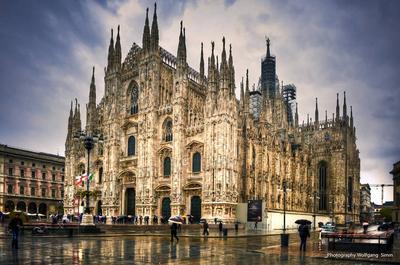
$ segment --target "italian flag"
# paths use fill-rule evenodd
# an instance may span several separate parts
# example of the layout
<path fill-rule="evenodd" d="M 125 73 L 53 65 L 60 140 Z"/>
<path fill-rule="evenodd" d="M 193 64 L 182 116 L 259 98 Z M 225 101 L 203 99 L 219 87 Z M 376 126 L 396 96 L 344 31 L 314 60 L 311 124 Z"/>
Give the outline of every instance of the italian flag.
<path fill-rule="evenodd" d="M 76 176 L 75 179 L 76 179 L 76 183 L 74 184 L 79 185 L 82 183 L 82 176 Z"/>
<path fill-rule="evenodd" d="M 93 174 L 91 174 L 93 173 L 89 174 L 89 176 L 86 174 L 79 176 L 77 176 L 75 177 L 76 181 L 76 185 L 80 185 L 84 179 L 85 180 L 87 181 L 88 179 L 89 181 L 93 179 Z"/>
<path fill-rule="evenodd" d="M 81 177 L 85 178 L 85 180 L 90 180 L 88 181 L 92 180 L 93 176 L 92 172 L 90 175 L 89 173 L 89 176 L 86 174 Z"/>

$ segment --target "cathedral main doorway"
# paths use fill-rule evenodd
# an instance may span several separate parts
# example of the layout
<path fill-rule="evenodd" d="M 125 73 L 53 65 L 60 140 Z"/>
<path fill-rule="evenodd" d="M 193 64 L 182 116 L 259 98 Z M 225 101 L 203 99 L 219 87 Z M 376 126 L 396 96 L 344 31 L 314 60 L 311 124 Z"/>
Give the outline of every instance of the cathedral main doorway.
<path fill-rule="evenodd" d="M 161 214 L 165 223 L 166 223 L 171 216 L 171 205 L 170 207 L 171 201 L 169 197 L 164 197 L 162 201 Z"/>
<path fill-rule="evenodd" d="M 126 204 L 127 202 L 126 213 L 128 215 L 135 215 L 135 189 L 133 188 L 127 188 L 126 193 Z"/>
<path fill-rule="evenodd" d="M 198 196 L 192 196 L 191 201 L 191 205 L 190 210 L 191 208 L 191 213 L 190 213 L 193 217 L 194 224 L 195 223 L 199 223 L 201 218 L 201 198 Z"/>

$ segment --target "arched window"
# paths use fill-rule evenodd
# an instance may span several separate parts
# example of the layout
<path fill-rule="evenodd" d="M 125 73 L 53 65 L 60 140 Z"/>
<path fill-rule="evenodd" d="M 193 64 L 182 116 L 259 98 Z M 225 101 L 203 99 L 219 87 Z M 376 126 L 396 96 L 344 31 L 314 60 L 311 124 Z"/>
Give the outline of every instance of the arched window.
<path fill-rule="evenodd" d="M 170 119 L 168 119 L 164 121 L 163 128 L 163 140 L 167 142 L 169 142 L 173 140 L 172 124 L 172 120 Z"/>
<path fill-rule="evenodd" d="M 128 156 L 131 156 L 135 155 L 135 148 L 136 140 L 134 136 L 130 136 L 128 139 Z"/>
<path fill-rule="evenodd" d="M 130 100 L 131 105 L 130 108 L 130 114 L 134 114 L 138 113 L 138 104 L 139 94 L 139 90 L 136 84 L 132 87 L 132 89 L 130 97 L 131 97 Z"/>
<path fill-rule="evenodd" d="M 197 173 L 201 171 L 201 156 L 199 152 L 197 152 L 193 154 L 192 167 L 192 172 Z"/>
<path fill-rule="evenodd" d="M 166 157 L 164 158 L 163 167 L 163 176 L 165 177 L 169 177 L 171 174 L 171 161 L 170 157 Z"/>
<path fill-rule="evenodd" d="M 328 204 L 327 197 L 327 165 L 325 161 L 321 161 L 318 165 L 319 186 L 319 194 L 320 198 L 319 203 L 319 210 L 327 210 L 327 202 Z"/>
<path fill-rule="evenodd" d="M 99 170 L 99 177 L 98 182 L 101 183 L 102 183 L 103 171 L 103 167 L 100 167 Z"/>

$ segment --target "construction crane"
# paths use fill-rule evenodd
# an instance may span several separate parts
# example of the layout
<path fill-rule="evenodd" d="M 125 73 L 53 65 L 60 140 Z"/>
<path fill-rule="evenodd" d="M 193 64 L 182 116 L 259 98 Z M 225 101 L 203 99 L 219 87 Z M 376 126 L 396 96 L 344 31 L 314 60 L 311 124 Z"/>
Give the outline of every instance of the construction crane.
<path fill-rule="evenodd" d="M 378 188 L 381 187 L 381 203 L 383 207 L 384 195 L 384 188 L 387 187 L 395 186 L 392 184 L 369 184 L 370 187 Z"/>

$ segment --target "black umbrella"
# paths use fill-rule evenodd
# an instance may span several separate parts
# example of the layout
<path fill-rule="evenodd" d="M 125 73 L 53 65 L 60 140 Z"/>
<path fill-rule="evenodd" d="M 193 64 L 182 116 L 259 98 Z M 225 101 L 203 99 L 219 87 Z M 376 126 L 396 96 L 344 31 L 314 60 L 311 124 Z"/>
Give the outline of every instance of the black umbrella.
<path fill-rule="evenodd" d="M 312 223 L 311 221 L 304 219 L 299 219 L 294 222 L 297 224 L 303 224 L 308 225 Z"/>

